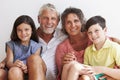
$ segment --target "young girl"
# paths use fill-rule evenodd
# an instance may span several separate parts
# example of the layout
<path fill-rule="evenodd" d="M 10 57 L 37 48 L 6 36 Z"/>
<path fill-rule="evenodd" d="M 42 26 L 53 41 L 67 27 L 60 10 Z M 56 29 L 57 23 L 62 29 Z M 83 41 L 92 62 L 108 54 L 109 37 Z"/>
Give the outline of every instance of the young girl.
<path fill-rule="evenodd" d="M 38 44 L 38 37 L 36 33 L 36 28 L 34 23 L 31 17 L 30 17 L 26 15 L 21 15 L 23 16 L 18 17 L 15 22 L 13 28 L 11 35 L 11 40 L 6 43 L 6 49 L 7 57 L 6 64 L 9 70 L 8 73 L 8 79 L 11 80 L 23 80 L 24 76 L 25 75 L 23 74 L 28 72 L 27 65 L 27 58 L 31 55 L 39 55 L 40 53 L 40 44 Z M 13 74 L 17 76 L 12 76 Z"/>

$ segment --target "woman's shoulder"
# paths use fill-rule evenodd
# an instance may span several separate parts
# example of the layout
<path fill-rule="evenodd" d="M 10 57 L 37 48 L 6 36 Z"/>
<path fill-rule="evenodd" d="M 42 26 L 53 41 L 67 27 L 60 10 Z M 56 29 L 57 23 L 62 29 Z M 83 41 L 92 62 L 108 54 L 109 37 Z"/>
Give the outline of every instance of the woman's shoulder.
<path fill-rule="evenodd" d="M 66 39 L 59 44 L 58 46 L 65 46 L 66 44 L 66 47 L 69 42 L 68 38 Z"/>

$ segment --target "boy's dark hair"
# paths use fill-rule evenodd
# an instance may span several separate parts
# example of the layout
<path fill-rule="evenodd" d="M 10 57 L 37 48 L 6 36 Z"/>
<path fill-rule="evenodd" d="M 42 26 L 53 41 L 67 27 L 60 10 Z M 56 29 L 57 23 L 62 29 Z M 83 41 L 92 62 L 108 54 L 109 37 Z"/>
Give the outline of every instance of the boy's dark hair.
<path fill-rule="evenodd" d="M 93 16 L 95 17 L 91 17 L 86 23 L 85 29 L 88 30 L 90 26 L 97 24 L 99 24 L 102 28 L 103 30 L 106 26 L 106 22 L 104 18 L 100 16 Z"/>

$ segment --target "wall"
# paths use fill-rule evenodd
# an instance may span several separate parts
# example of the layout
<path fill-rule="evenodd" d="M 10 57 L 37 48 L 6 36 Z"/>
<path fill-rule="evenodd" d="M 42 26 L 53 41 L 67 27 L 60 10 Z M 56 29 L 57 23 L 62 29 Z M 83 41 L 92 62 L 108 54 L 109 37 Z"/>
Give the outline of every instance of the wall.
<path fill-rule="evenodd" d="M 120 16 L 120 12 L 118 8 L 120 7 L 119 2 L 119 0 L 87 0 L 0 0 L 0 51 L 0 61 L 4 58 L 6 54 L 5 53 L 5 42 L 9 40 L 10 40 L 10 35 L 12 28 L 14 22 L 17 17 L 24 14 L 31 16 L 34 19 L 36 26 L 40 26 L 39 25 L 37 21 L 37 17 L 39 9 L 44 3 L 53 3 L 57 8 L 60 12 L 61 13 L 67 7 L 71 6 L 81 8 L 84 13 L 86 17 L 86 19 L 90 18 L 92 16 L 96 15 L 100 15 L 106 18 L 107 22 L 108 31 L 108 35 L 118 37 L 116 38 L 120 38 L 119 36 L 120 32 L 118 28 L 120 27 L 120 21 L 119 23 Z"/>

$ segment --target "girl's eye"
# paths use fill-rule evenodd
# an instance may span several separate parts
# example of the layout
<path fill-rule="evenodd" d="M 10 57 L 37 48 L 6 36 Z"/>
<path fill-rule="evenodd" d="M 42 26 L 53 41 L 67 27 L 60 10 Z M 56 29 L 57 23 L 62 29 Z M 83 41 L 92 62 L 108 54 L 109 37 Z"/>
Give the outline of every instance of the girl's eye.
<path fill-rule="evenodd" d="M 17 32 L 21 32 L 23 30 L 17 29 Z"/>
<path fill-rule="evenodd" d="M 25 29 L 25 31 L 28 31 L 30 29 Z"/>

